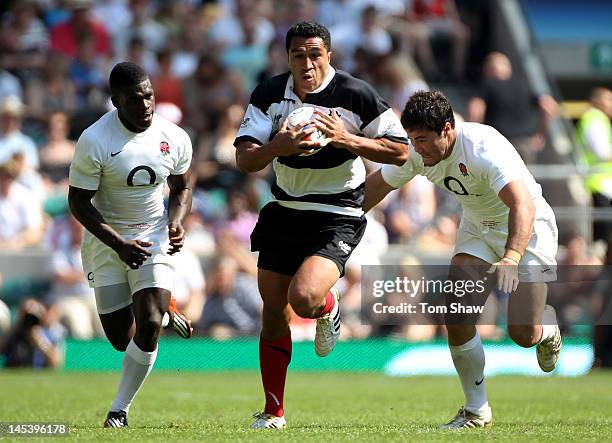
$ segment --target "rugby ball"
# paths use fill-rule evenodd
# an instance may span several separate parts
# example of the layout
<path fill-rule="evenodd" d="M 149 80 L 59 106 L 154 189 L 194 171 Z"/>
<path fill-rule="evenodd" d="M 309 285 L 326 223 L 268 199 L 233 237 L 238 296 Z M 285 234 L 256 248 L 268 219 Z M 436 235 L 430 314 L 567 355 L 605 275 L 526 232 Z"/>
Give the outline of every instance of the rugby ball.
<path fill-rule="evenodd" d="M 305 130 L 309 128 L 314 124 L 315 114 L 315 107 L 309 106 L 303 106 L 292 111 L 287 118 L 287 125 L 288 129 L 291 129 L 305 122 L 309 123 L 301 130 Z M 313 133 L 305 137 L 304 140 L 311 141 L 315 141 L 320 142 L 321 148 L 311 149 L 299 155 L 303 156 L 308 156 L 317 152 L 329 142 L 327 135 L 323 132 L 317 129 Z"/>

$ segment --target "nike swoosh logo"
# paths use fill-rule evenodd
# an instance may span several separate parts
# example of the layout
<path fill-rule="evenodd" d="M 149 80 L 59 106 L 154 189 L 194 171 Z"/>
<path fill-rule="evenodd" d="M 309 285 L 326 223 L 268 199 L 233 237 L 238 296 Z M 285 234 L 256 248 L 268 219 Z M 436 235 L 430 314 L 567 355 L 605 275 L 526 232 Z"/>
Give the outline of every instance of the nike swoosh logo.
<path fill-rule="evenodd" d="M 548 272 L 552 270 L 549 268 L 545 268 L 547 269 L 544 269 L 540 272 L 543 273 Z"/>
<path fill-rule="evenodd" d="M 123 150 L 120 150 L 120 151 L 113 153 L 109 154 L 112 156 L 110 157 L 113 157 L 121 153 Z"/>
<path fill-rule="evenodd" d="M 484 376 L 480 381 L 476 381 L 475 384 L 478 386 L 482 384 L 484 380 Z"/>

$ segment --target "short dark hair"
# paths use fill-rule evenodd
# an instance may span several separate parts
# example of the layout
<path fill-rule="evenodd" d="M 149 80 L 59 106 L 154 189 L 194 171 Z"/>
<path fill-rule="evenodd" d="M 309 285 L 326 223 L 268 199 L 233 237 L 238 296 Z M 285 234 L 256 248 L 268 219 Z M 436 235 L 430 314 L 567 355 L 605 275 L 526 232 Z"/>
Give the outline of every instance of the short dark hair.
<path fill-rule="evenodd" d="M 303 21 L 295 24 L 287 31 L 285 44 L 286 46 L 286 51 L 288 52 L 291 45 L 291 42 L 294 37 L 311 38 L 321 38 L 327 51 L 331 51 L 331 37 L 328 29 L 319 23 L 307 21 Z"/>
<path fill-rule="evenodd" d="M 123 88 L 135 86 L 139 84 L 148 78 L 148 76 L 144 70 L 138 65 L 132 62 L 122 62 L 115 65 L 112 70 L 109 77 L 109 84 L 112 94 L 115 95 L 119 93 Z"/>
<path fill-rule="evenodd" d="M 401 116 L 401 122 L 404 128 L 411 130 L 417 129 L 434 131 L 439 135 L 444 128 L 446 122 L 450 122 L 451 126 L 455 128 L 455 122 L 452 107 L 444 95 L 439 91 L 418 91 L 410 97 Z"/>

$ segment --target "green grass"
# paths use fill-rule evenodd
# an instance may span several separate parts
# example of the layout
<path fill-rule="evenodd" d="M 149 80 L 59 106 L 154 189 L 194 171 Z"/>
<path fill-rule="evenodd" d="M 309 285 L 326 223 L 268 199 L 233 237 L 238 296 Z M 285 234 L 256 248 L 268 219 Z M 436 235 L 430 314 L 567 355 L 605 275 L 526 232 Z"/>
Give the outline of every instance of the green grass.
<path fill-rule="evenodd" d="M 462 403 L 462 395 L 456 379 L 451 377 L 392 378 L 375 374 L 290 372 L 285 404 L 289 428 L 283 431 L 250 431 L 251 413 L 261 408 L 260 376 L 255 372 L 202 373 L 153 372 L 132 406 L 129 429 L 102 429 L 101 425 L 116 389 L 118 373 L 63 373 L 2 371 L 0 375 L 0 421 L 24 421 L 67 422 L 71 428 L 70 439 L 93 441 L 321 441 L 465 441 L 476 440 L 525 441 L 612 440 L 612 372 L 602 372 L 579 378 L 541 377 L 492 377 L 487 380 L 489 399 L 494 411 L 494 427 L 452 433 L 436 430 L 437 426 L 451 417 Z M 45 442 L 67 440 L 44 438 Z"/>

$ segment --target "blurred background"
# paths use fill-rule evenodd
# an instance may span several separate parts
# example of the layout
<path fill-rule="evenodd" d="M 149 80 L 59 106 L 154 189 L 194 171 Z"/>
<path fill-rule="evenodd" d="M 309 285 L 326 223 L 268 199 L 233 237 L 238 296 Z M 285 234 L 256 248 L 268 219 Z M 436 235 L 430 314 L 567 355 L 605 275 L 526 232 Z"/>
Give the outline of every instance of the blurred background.
<path fill-rule="evenodd" d="M 157 367 L 203 369 L 256 368 L 261 305 L 256 282 L 256 258 L 249 251 L 249 237 L 260 209 L 270 200 L 271 168 L 246 176 L 236 169 L 233 141 L 253 87 L 263 80 L 286 71 L 285 32 L 298 20 L 315 20 L 330 28 L 332 39 L 332 65 L 370 82 L 399 115 L 409 95 L 420 89 L 440 89 L 449 97 L 459 119 L 492 124 L 515 145 L 555 210 L 560 232 L 559 263 L 575 267 L 577 286 L 551 295 L 567 338 L 560 373 L 576 375 L 612 363 L 611 326 L 594 326 L 606 306 L 609 282 L 612 182 L 612 3 L 600 0 L 332 0 L 13 0 L 0 3 L 0 358 L 4 365 L 80 369 L 116 369 L 121 360 L 104 339 L 80 258 L 81 226 L 67 213 L 67 176 L 76 141 L 83 130 L 111 108 L 107 78 L 115 62 L 130 60 L 143 66 L 154 84 L 158 113 L 186 128 L 193 142 L 194 207 L 186 222 L 187 245 L 178 258 L 174 295 L 181 309 L 193 320 L 199 338 L 186 343 L 169 336 Z M 454 200 L 418 176 L 368 214 L 368 227 L 339 284 L 342 294 L 343 341 L 332 358 L 318 361 L 311 350 L 314 322 L 296 318 L 292 327 L 294 341 L 304 341 L 292 364 L 299 369 L 336 368 L 381 371 L 397 374 L 454 373 L 449 357 L 438 364 L 435 356 L 447 354 L 443 327 L 410 324 L 390 325 L 361 321 L 361 265 L 425 265 L 449 263 L 460 213 Z M 479 331 L 489 347 L 515 355 L 495 370 L 504 373 L 536 373 L 535 359 L 505 340 L 503 294 L 492 294 L 492 314 Z"/>

